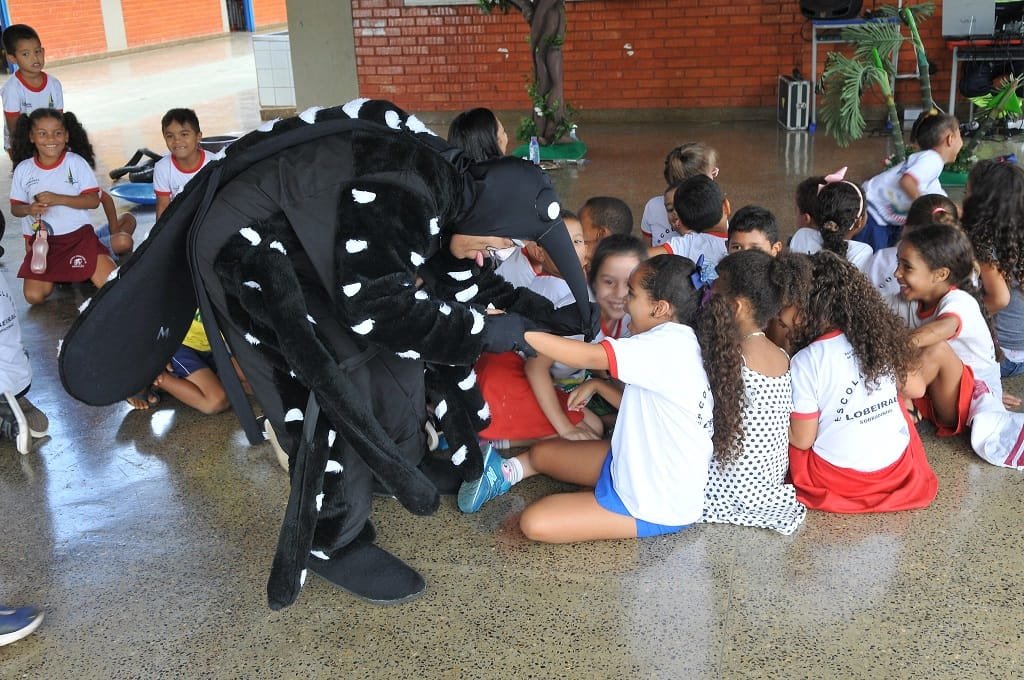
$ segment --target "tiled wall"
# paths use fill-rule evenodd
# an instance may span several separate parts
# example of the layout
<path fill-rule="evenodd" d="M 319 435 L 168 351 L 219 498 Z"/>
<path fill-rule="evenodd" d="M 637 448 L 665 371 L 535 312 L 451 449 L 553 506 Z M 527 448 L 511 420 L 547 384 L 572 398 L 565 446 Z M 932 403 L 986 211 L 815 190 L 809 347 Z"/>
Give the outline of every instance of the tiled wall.
<path fill-rule="evenodd" d="M 295 96 L 291 64 L 291 58 L 287 32 L 274 33 L 253 36 L 253 51 L 256 67 L 259 102 L 262 108 L 295 107 Z"/>

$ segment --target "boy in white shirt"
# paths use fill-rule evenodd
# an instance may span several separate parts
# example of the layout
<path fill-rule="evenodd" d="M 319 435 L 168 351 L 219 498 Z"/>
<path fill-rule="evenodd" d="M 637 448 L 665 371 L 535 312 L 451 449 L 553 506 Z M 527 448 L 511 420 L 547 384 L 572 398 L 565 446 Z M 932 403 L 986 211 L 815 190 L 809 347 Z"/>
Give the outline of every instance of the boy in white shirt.
<path fill-rule="evenodd" d="M 156 218 L 159 219 L 171 200 L 180 193 L 189 180 L 211 161 L 221 156 L 205 151 L 200 145 L 202 135 L 197 116 L 193 110 L 185 108 L 176 108 L 168 111 L 161 120 L 161 126 L 166 145 L 170 153 L 155 164 L 153 178 L 154 191 L 156 195 Z"/>
<path fill-rule="evenodd" d="M 727 254 L 727 243 L 731 206 L 716 182 L 706 175 L 697 175 L 686 180 L 679 185 L 674 198 L 675 209 L 682 226 L 692 233 L 671 237 L 660 246 L 650 249 L 649 253 L 651 257 L 666 253 L 683 256 L 696 263 L 700 262 L 704 281 L 713 281 L 717 276 L 715 270 L 718 264 Z"/>
<path fill-rule="evenodd" d="M 0 90 L 4 111 L 4 148 L 11 154 L 11 133 L 20 114 L 28 114 L 39 108 L 50 108 L 63 112 L 63 94 L 60 82 L 43 71 L 45 64 L 45 51 L 35 30 L 24 24 L 13 24 L 3 31 L 2 42 L 9 63 L 16 66 L 18 70 L 6 80 Z"/>

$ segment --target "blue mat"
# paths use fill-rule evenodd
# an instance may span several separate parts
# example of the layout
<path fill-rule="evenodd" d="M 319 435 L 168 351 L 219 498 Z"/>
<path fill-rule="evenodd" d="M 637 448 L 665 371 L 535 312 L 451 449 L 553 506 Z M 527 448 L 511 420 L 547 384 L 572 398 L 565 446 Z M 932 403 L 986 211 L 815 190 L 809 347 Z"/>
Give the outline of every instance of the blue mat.
<path fill-rule="evenodd" d="M 156 197 L 152 183 L 123 183 L 112 186 L 108 191 L 109 194 L 117 198 L 135 203 L 141 205 L 155 205 L 156 201 Z"/>

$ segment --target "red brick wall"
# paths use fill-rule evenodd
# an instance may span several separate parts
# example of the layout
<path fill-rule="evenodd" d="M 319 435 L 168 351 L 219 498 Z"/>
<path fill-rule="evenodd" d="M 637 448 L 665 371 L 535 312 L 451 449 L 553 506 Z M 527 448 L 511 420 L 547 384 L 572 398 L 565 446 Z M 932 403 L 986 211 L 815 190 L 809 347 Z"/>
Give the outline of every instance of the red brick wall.
<path fill-rule="evenodd" d="M 221 6 L 224 0 L 177 0 L 170 2 L 163 0 L 121 0 L 127 43 L 129 48 L 138 46 L 222 33 L 223 29 Z"/>
<path fill-rule="evenodd" d="M 103 52 L 107 49 L 99 0 L 8 0 L 8 9 L 12 23 L 23 23 L 32 26 L 39 34 L 49 60 Z"/>
<path fill-rule="evenodd" d="M 777 77 L 798 67 L 809 75 L 811 56 L 810 26 L 800 13 L 797 0 L 759 0 L 750 3 L 731 0 L 590 0 L 567 3 L 568 27 L 564 46 L 566 99 L 578 109 L 666 108 L 775 108 Z M 532 76 L 527 24 L 519 13 L 485 15 L 475 6 L 405 7 L 403 0 L 352 0 L 361 95 L 369 97 L 398 97 L 410 109 L 457 110 L 473 104 L 502 109 L 520 109 L 530 104 L 524 86 Z M 945 101 L 950 55 L 941 38 L 941 20 L 938 14 L 921 27 L 931 56 L 942 68 L 935 84 L 939 100 Z M 912 51 L 903 52 L 901 72 L 912 67 Z M 900 92 L 917 87 L 916 83 L 901 82 Z M 827 48 L 818 55 L 821 65 Z"/>
<path fill-rule="evenodd" d="M 287 21 L 286 7 L 285 0 L 252 0 L 254 16 L 254 23 L 257 28 L 275 24 L 283 23 Z"/>

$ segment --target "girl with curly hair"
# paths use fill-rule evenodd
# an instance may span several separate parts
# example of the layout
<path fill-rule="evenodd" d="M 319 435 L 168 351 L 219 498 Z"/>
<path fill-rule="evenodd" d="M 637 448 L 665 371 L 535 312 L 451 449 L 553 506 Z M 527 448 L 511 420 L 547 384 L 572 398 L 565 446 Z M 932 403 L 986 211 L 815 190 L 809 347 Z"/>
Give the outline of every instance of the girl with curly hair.
<path fill-rule="evenodd" d="M 678 256 L 661 255 L 641 263 L 629 277 L 629 307 L 631 338 L 607 338 L 596 345 L 539 332 L 526 332 L 525 339 L 537 352 L 576 367 L 606 370 L 625 384 L 610 448 L 607 441 L 546 440 L 517 456 L 504 461 L 490 446 L 485 453 L 483 476 L 477 481 L 462 484 L 457 501 L 462 512 L 473 512 L 524 479 L 541 473 L 588 489 L 545 497 L 526 508 L 519 521 L 522 532 L 532 540 L 554 543 L 650 536 L 678 532 L 701 517 L 709 464 L 712 456 L 712 414 L 715 403 L 692 326 L 705 288 L 692 261 Z"/>
<path fill-rule="evenodd" d="M 806 256 L 789 252 L 774 258 L 761 250 L 738 251 L 720 261 L 713 296 L 700 313 L 697 329 L 705 368 L 716 398 L 714 408 L 714 456 L 710 466 L 702 521 L 769 528 L 787 535 L 793 533 L 806 516 L 806 507 L 797 501 L 794 487 L 785 481 L 788 468 L 789 422 L 793 407 L 788 355 L 765 336 L 764 328 L 786 305 L 805 296 L 810 280 L 810 262 Z"/>
<path fill-rule="evenodd" d="M 810 293 L 790 321 L 794 325 L 792 340 L 798 350 L 791 361 L 794 406 L 790 426 L 790 475 L 800 501 L 810 508 L 843 513 L 861 513 L 905 510 L 929 506 L 937 491 L 937 480 L 926 459 L 923 446 L 899 393 L 915 365 L 917 353 L 909 341 L 909 332 L 885 304 L 869 282 L 851 263 L 831 252 L 822 251 L 812 256 L 812 284 Z"/>
<path fill-rule="evenodd" d="M 24 280 L 23 293 L 28 304 L 41 304 L 52 294 L 56 282 L 75 282 L 89 280 L 98 288 L 105 284 L 115 265 L 107 250 L 100 242 L 90 222 L 89 211 L 100 205 L 100 190 L 91 166 L 93 153 L 85 131 L 72 113 L 43 108 L 19 117 L 12 136 L 12 156 L 16 164 L 11 184 L 11 214 L 22 219 L 22 232 L 25 238 L 26 254 L 17 275 Z"/>
<path fill-rule="evenodd" d="M 963 213 L 963 226 L 969 237 L 980 265 L 980 275 L 985 305 L 989 312 L 994 314 L 998 340 L 1005 356 L 1001 365 L 1002 378 L 1024 373 L 1024 299 L 1020 286 L 1024 276 L 1024 169 L 1014 163 L 985 160 L 976 164 L 969 175 Z"/>
<path fill-rule="evenodd" d="M 803 227 L 795 232 L 790 242 L 790 248 L 797 252 L 812 254 L 825 249 L 847 258 L 859 269 L 864 270 L 873 251 L 869 245 L 849 240 L 862 229 L 867 218 L 866 205 L 862 191 L 857 185 L 847 180 L 838 180 L 821 185 L 814 206 L 813 218 L 817 228 Z"/>
<path fill-rule="evenodd" d="M 903 236 L 920 227 L 935 223 L 956 226 L 960 225 L 957 206 L 944 194 L 926 194 L 915 199 L 910 208 L 902 232 Z M 899 285 L 896 281 L 895 274 L 898 258 L 896 245 L 876 251 L 869 260 L 865 272 L 869 279 L 873 283 L 883 297 L 899 293 Z"/>

